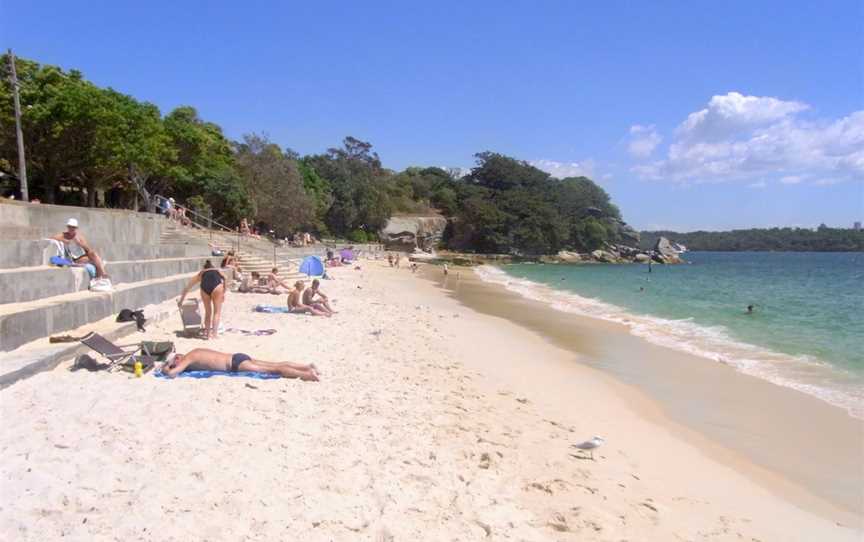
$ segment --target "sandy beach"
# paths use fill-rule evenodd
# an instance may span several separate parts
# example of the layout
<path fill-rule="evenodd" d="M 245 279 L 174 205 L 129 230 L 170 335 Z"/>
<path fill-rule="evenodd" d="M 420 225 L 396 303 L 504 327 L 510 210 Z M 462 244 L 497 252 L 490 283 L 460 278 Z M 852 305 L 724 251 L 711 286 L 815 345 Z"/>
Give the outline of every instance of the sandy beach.
<path fill-rule="evenodd" d="M 330 319 L 296 315 L 255 313 L 250 309 L 258 303 L 285 304 L 285 296 L 229 293 L 223 319 L 226 328 L 278 330 L 269 337 L 227 332 L 211 342 L 176 337 L 180 317 L 158 323 L 130 340 L 173 340 L 181 353 L 201 345 L 227 352 L 245 352 L 259 359 L 315 362 L 322 372 L 321 383 L 219 377 L 169 380 L 118 373 L 68 372 L 69 363 L 0 390 L 0 538 L 7 540 L 629 540 L 860 540 L 864 532 L 860 517 L 774 474 L 753 475 L 759 469 L 733 450 L 712 452 L 641 391 L 581 362 L 573 351 L 526 327 L 470 307 L 442 291 L 435 281 L 370 260 L 359 270 L 340 268 L 322 286 L 340 313 Z M 590 459 L 572 445 L 601 434 L 607 441 Z"/>

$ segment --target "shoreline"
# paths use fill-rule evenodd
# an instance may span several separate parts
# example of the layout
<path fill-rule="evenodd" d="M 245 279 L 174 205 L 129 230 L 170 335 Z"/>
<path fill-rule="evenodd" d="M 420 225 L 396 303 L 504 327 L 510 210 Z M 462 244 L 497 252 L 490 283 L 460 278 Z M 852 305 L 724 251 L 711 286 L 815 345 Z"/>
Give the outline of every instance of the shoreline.
<path fill-rule="evenodd" d="M 0 447 L 6 459 L 0 466 L 0 537 L 19 540 L 149 538 L 169 539 L 438 540 L 558 540 L 571 541 L 646 540 L 859 540 L 862 530 L 857 518 L 821 513 L 804 502 L 794 503 L 747 476 L 735 461 L 720 461 L 686 439 L 676 425 L 666 421 L 656 402 L 598 369 L 579 362 L 585 358 L 514 322 L 477 311 L 444 294 L 434 282 L 379 261 L 362 261 L 362 270 L 336 267 L 322 287 L 339 313 L 333 319 L 252 312 L 257 303 L 284 305 L 285 296 L 229 293 L 223 319 L 226 328 L 277 330 L 264 336 L 227 332 L 212 342 L 177 337 L 179 316 L 151 325 L 139 340 L 172 340 L 180 353 L 196 347 L 252 354 L 258 359 L 315 362 L 322 374 L 321 383 L 218 377 L 167 379 L 121 373 L 68 372 L 68 363 L 0 390 Z M 598 433 L 607 439 L 591 460 L 573 447 Z"/>
<path fill-rule="evenodd" d="M 864 515 L 864 496 L 859 489 L 864 485 L 864 423 L 839 407 L 831 405 L 813 396 L 742 373 L 729 366 L 688 353 L 651 343 L 630 333 L 624 324 L 558 310 L 549 304 L 522 296 L 497 283 L 484 281 L 471 269 L 462 269 L 461 280 L 442 279 L 439 273 L 427 271 L 426 278 L 454 299 L 480 313 L 505 319 L 542 336 L 552 344 L 573 352 L 576 363 L 600 371 L 621 388 L 621 393 L 648 411 L 646 418 L 683 432 L 685 438 L 719 461 L 730 464 L 782 497 L 813 510 L 827 518 L 861 522 Z M 797 418 L 800 412 L 807 412 L 806 422 Z"/>

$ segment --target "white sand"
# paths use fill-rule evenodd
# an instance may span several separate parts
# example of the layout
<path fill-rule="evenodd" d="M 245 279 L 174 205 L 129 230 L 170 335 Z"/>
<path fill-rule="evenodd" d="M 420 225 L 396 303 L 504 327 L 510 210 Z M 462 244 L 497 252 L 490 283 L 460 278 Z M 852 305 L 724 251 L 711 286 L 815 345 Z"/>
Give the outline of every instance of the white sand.
<path fill-rule="evenodd" d="M 340 312 L 334 319 L 252 313 L 254 303 L 284 304 L 285 296 L 229 294 L 225 320 L 226 327 L 279 329 L 274 336 L 249 337 L 228 333 L 205 346 L 229 352 L 245 352 L 265 360 L 315 361 L 323 372 L 321 383 L 217 377 L 206 380 L 135 378 L 123 373 L 69 373 L 66 365 L 0 390 L 0 539 L 7 540 L 381 540 L 857 540 L 862 534 L 830 519 L 831 514 L 808 512 L 709 456 L 674 434 L 651 408 L 598 373 L 573 363 L 572 356 L 511 323 L 471 312 L 407 271 L 368 261 L 363 272 L 339 268 L 323 286 Z M 145 338 L 174 340 L 181 352 L 206 343 L 173 337 L 180 317 L 150 328 Z M 608 441 L 592 461 L 575 457 L 573 444 L 599 433 Z"/>

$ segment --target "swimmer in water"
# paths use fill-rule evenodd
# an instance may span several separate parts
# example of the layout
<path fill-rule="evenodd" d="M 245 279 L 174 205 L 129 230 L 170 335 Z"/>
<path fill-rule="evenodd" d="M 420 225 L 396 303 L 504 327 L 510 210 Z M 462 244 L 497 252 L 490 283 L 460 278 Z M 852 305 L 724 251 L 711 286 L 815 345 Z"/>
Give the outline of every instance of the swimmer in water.
<path fill-rule="evenodd" d="M 746 314 L 753 314 L 755 306 L 753 304 L 749 304 L 746 309 Z"/>

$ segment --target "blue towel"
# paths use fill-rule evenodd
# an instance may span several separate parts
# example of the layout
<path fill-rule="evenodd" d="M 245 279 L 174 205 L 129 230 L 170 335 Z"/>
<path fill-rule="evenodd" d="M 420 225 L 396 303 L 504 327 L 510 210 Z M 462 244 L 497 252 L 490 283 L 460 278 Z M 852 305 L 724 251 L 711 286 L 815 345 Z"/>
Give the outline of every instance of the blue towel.
<path fill-rule="evenodd" d="M 58 266 L 71 266 L 74 262 L 68 259 L 57 256 L 50 257 L 50 264 Z"/>
<path fill-rule="evenodd" d="M 291 311 L 289 307 L 283 306 L 261 305 L 257 305 L 252 309 L 256 312 L 269 313 L 290 313 Z"/>
<path fill-rule="evenodd" d="M 257 379 L 277 379 L 282 377 L 280 375 L 245 371 L 232 372 L 224 371 L 185 371 L 176 376 L 180 378 L 184 377 L 189 378 L 195 378 L 200 379 L 214 376 L 245 377 Z M 158 378 L 169 379 L 171 378 L 163 374 L 161 370 L 154 371 L 154 376 Z"/>

